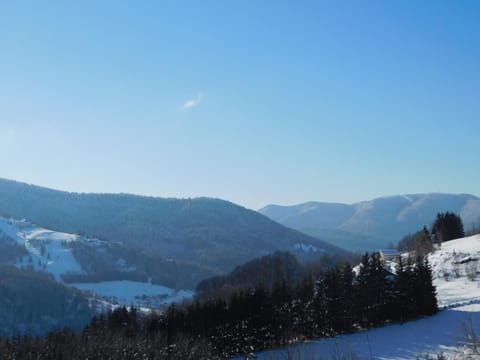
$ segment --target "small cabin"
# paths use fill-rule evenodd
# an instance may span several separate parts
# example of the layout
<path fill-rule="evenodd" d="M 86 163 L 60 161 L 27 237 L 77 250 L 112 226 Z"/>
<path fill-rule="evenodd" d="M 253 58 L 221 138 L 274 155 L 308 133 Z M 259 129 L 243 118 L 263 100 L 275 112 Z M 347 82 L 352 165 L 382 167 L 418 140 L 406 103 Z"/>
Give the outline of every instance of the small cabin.
<path fill-rule="evenodd" d="M 379 252 L 381 258 L 385 261 L 391 261 L 396 259 L 400 256 L 400 252 L 396 250 L 392 249 L 382 249 L 377 251 Z"/>

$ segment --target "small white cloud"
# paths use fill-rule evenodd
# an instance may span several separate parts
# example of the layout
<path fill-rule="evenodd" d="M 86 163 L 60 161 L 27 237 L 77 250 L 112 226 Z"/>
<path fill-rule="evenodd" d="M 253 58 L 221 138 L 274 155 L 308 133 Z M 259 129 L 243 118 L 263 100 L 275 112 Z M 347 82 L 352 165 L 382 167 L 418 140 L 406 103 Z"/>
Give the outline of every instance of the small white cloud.
<path fill-rule="evenodd" d="M 197 106 L 203 101 L 204 97 L 203 93 L 201 92 L 199 92 L 195 98 L 189 99 L 182 105 L 181 109 L 183 110 L 187 110 L 193 108 Z"/>

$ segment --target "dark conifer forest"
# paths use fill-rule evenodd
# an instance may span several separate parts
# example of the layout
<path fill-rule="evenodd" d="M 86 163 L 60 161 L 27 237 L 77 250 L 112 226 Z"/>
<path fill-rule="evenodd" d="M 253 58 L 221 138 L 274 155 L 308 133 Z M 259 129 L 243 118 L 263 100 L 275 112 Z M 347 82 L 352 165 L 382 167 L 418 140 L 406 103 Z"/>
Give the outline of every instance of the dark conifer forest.
<path fill-rule="evenodd" d="M 55 332 L 44 338 L 31 338 L 27 337 L 2 340 L 0 344 L 0 357 L 7 359 L 218 359 L 244 355 L 309 339 L 329 337 L 395 322 L 401 322 L 437 312 L 437 305 L 431 270 L 427 258 L 399 259 L 396 273 L 392 274 L 385 269 L 379 253 L 364 254 L 360 265 L 353 271 L 350 264 L 330 268 L 314 275 L 310 274 L 291 282 L 284 281 L 269 286 L 257 285 L 252 289 L 243 289 L 231 292 L 226 296 L 204 297 L 188 304 L 172 305 L 162 312 L 147 315 L 134 308 L 129 309 L 122 307 L 106 315 L 98 315 L 80 334 L 68 330 Z"/>

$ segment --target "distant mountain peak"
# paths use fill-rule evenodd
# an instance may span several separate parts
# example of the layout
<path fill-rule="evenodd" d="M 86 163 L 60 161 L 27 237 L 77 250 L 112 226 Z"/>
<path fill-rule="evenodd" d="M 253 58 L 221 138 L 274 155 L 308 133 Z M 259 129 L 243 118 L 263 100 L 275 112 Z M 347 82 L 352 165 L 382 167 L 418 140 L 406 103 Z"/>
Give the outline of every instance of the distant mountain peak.
<path fill-rule="evenodd" d="M 310 202 L 289 206 L 270 205 L 258 210 L 263 214 L 287 226 L 346 248 L 354 250 L 363 250 L 384 247 L 391 242 L 395 242 L 408 233 L 412 233 L 424 226 L 430 226 L 438 212 L 452 211 L 457 213 L 462 217 L 466 230 L 474 225 L 480 225 L 480 198 L 470 194 L 453 194 L 433 192 L 421 194 L 390 195 L 350 204 Z"/>

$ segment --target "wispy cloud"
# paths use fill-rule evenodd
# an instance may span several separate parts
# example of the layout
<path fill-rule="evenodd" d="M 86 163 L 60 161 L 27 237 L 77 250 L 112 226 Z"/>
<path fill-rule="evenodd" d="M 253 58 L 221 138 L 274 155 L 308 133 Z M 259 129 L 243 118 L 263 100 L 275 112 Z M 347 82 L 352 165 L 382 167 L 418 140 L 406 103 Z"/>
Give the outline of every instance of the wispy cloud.
<path fill-rule="evenodd" d="M 204 97 L 203 93 L 201 92 L 199 92 L 196 97 L 189 99 L 186 101 L 184 103 L 181 108 L 183 110 L 187 110 L 193 108 L 197 106 L 203 101 Z"/>

